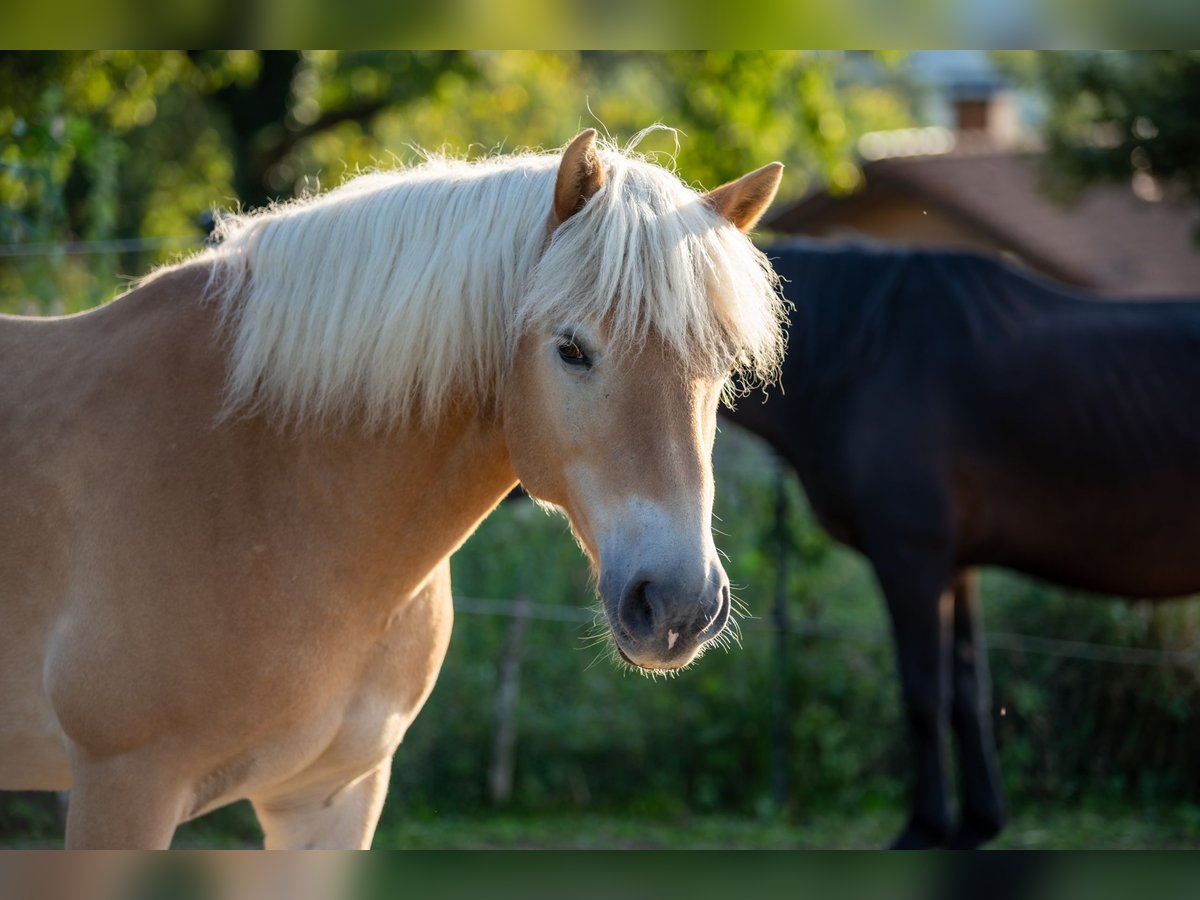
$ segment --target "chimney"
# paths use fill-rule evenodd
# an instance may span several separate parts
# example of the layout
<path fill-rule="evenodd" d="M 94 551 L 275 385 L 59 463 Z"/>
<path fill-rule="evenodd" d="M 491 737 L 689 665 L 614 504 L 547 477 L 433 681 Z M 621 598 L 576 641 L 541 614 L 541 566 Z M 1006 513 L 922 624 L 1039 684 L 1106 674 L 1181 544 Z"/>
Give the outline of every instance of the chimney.
<path fill-rule="evenodd" d="M 953 126 L 959 144 L 985 144 L 998 148 L 1014 146 L 1019 140 L 1019 116 L 1012 93 L 992 83 L 961 83 L 953 86 L 950 93 Z"/>

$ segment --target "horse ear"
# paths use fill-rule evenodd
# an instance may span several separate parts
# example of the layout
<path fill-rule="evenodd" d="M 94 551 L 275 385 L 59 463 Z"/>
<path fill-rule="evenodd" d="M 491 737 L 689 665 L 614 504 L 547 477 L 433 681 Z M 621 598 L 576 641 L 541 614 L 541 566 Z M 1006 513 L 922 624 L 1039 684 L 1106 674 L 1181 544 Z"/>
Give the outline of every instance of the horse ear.
<path fill-rule="evenodd" d="M 773 201 L 782 177 L 783 163 L 772 162 L 742 177 L 714 189 L 705 195 L 705 200 L 720 214 L 745 234 L 752 229 Z"/>
<path fill-rule="evenodd" d="M 590 128 L 577 135 L 564 151 L 556 182 L 550 225 L 556 227 L 580 210 L 604 183 L 604 172 L 595 144 L 597 131 Z"/>

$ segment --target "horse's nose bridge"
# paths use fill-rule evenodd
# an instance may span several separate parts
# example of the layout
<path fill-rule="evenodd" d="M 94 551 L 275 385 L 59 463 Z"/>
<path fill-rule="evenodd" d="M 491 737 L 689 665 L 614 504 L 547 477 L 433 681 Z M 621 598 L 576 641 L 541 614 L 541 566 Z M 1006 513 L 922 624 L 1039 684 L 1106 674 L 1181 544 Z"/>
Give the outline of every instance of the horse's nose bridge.
<path fill-rule="evenodd" d="M 624 411 L 615 443 L 624 457 L 622 469 L 639 492 L 664 506 L 686 506 L 690 502 L 706 502 L 711 495 L 711 443 L 702 425 L 698 398 L 690 386 L 682 382 L 669 388 L 657 388 L 630 384 L 630 395 L 637 397 L 637 403 Z"/>
<path fill-rule="evenodd" d="M 689 563 L 715 554 L 711 528 L 713 493 L 711 462 L 694 447 L 675 436 L 660 443 L 655 452 L 630 459 L 632 494 L 625 505 L 628 516 L 626 522 L 632 531 L 640 533 L 640 542 L 647 553 L 656 552 L 664 562 L 677 559 Z"/>
<path fill-rule="evenodd" d="M 613 602 L 641 586 L 653 586 L 646 598 L 651 606 L 677 608 L 676 596 L 704 596 L 726 576 L 717 554 L 706 504 L 699 497 L 677 498 L 669 506 L 638 493 L 613 508 L 606 518 L 606 533 L 601 541 L 600 562 L 600 593 Z"/>
<path fill-rule="evenodd" d="M 617 643 L 627 658 L 652 667 L 674 667 L 693 657 L 699 646 L 721 634 L 730 613 L 728 581 L 715 549 L 707 516 L 700 513 L 704 504 L 691 504 L 689 514 L 641 499 L 624 507 L 620 526 L 612 529 L 601 551 L 600 594 Z"/>

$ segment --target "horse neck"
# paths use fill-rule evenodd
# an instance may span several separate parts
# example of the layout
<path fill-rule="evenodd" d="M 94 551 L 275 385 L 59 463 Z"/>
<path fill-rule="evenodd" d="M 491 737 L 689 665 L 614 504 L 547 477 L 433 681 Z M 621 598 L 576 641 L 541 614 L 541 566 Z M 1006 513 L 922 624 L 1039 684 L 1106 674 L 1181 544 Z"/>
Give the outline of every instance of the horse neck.
<path fill-rule="evenodd" d="M 824 393 L 829 387 L 850 382 L 869 370 L 880 350 L 892 307 L 891 298 L 905 270 L 905 258 L 886 252 L 870 252 L 864 249 L 802 246 L 784 247 L 773 261 L 777 271 L 785 278 L 785 293 L 795 307 L 791 317 L 788 358 L 784 364 L 783 381 L 787 391 L 796 396 Z"/>
<path fill-rule="evenodd" d="M 383 581 L 423 574 L 459 547 L 517 481 L 510 462 L 499 416 L 462 406 L 428 421 L 378 434 L 350 428 L 334 434 L 301 431 L 282 439 L 284 451 L 292 446 L 291 476 L 297 497 L 309 508 L 330 518 L 324 530 L 354 549 L 354 566 L 376 566 Z"/>
<path fill-rule="evenodd" d="M 171 504 L 186 511 L 195 528 L 215 535 L 232 551 L 261 545 L 298 558 L 297 565 L 318 581 L 344 587 L 346 597 L 396 596 L 416 587 L 440 561 L 455 550 L 515 483 L 499 414 L 474 402 L 450 403 L 444 411 L 379 431 L 348 423 L 335 427 L 323 422 L 287 422 L 245 412 L 220 421 L 229 342 L 199 336 L 219 333 L 214 305 L 199 300 L 208 272 L 199 267 L 167 274 L 77 324 L 82 348 L 66 358 L 102 351 L 110 359 L 95 369 L 86 415 L 119 438 L 111 448 L 117 456 L 131 457 L 140 447 L 147 451 L 137 483 L 171 484 Z M 137 385 L 137 415 L 130 414 L 130 384 Z M 172 447 L 170 455 L 151 452 L 159 445 Z"/>

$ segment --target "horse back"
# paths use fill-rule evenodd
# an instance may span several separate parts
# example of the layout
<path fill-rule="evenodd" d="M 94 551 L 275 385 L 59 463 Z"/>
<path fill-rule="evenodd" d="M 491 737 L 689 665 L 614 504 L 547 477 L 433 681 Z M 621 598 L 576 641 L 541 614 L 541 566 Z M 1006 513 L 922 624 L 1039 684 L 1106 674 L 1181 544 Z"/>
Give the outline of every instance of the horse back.
<path fill-rule="evenodd" d="M 972 561 L 1006 565 L 1073 586 L 1124 594 L 1169 595 L 1200 589 L 1200 522 L 1200 418 L 1193 413 L 1194 398 L 1200 394 L 1200 302 L 1122 303 L 1080 300 L 1061 304 L 1014 333 L 966 344 L 943 376 L 948 477 L 956 496 L 962 554 Z"/>
<path fill-rule="evenodd" d="M 0 455 L 5 461 L 5 477 L 0 483 L 0 527 L 22 547 L 34 540 L 43 547 L 56 544 L 51 535 L 68 531 L 67 522 L 88 506 L 87 490 L 115 481 L 136 462 L 135 439 L 153 428 L 164 407 L 175 406 L 177 411 L 203 403 L 201 394 L 213 394 L 213 387 L 179 377 L 183 367 L 194 364 L 199 353 L 188 344 L 207 344 L 215 366 L 214 343 L 194 340 L 197 329 L 211 329 L 210 312 L 199 301 L 204 277 L 197 271 L 181 270 L 158 279 L 101 308 L 74 316 L 46 319 L 0 316 Z M 28 547 L 14 558 L 10 548 L 7 568 L 27 569 Z M 0 576 L 0 585 L 12 584 L 11 578 Z"/>
<path fill-rule="evenodd" d="M 5 528 L 22 533 L 66 532 L 65 520 L 78 517 L 104 489 L 137 468 L 139 447 L 146 436 L 183 418 L 212 417 L 216 411 L 223 369 L 213 321 L 214 311 L 200 301 L 206 276 L 198 266 L 167 274 L 99 309 L 68 317 L 45 319 L 0 316 L 0 450 L 7 476 L 0 485 L 0 520 Z"/>
<path fill-rule="evenodd" d="M 798 471 L 819 521 L 838 540 L 865 551 L 871 543 L 906 541 L 938 547 L 957 565 L 999 564 L 1068 585 L 1112 593 L 1161 597 L 1200 590 L 1200 460 L 1200 419 L 1191 411 L 1200 392 L 1200 302 L 1115 302 L 1056 296 L 1026 307 L 1019 315 L 981 315 L 967 322 L 948 302 L 914 303 L 892 317 L 881 353 L 835 382 L 821 383 L 796 360 L 785 367 L 782 392 L 774 391 L 766 407 L 749 399 L 730 418 L 768 438 Z"/>

